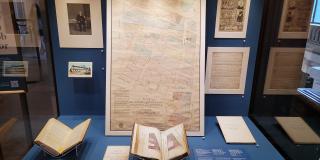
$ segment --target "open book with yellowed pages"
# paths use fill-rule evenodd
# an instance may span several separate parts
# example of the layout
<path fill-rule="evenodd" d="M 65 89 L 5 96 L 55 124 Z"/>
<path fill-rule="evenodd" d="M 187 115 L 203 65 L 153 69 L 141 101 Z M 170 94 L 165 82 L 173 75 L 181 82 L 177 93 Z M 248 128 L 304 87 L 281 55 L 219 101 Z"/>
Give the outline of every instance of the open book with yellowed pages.
<path fill-rule="evenodd" d="M 55 157 L 60 156 L 69 151 L 82 142 L 92 119 L 88 119 L 78 125 L 74 128 L 72 129 L 67 126 L 61 122 L 53 118 L 50 118 L 44 127 L 34 141 L 34 143 L 40 146 L 41 148 Z"/>
<path fill-rule="evenodd" d="M 131 146 L 130 151 L 130 155 L 136 157 L 143 159 L 167 160 L 179 160 L 184 158 L 189 155 L 189 150 L 186 133 L 185 129 L 183 124 L 181 124 L 164 131 L 160 131 L 159 129 L 138 124 L 135 124 L 133 130 Z"/>

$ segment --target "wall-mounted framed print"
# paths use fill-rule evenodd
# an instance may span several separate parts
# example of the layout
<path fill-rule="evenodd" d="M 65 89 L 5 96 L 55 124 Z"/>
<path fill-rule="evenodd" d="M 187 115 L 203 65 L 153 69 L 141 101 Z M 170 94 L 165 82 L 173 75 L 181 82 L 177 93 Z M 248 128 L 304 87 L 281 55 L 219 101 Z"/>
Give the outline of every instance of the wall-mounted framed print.
<path fill-rule="evenodd" d="M 248 65 L 250 48 L 248 47 L 209 47 L 207 53 L 207 60 L 206 79 L 205 83 L 206 87 L 206 94 L 244 94 L 247 74 Z"/>
<path fill-rule="evenodd" d="M 269 56 L 268 66 L 267 70 L 265 83 L 264 90 L 264 94 L 269 95 L 293 95 L 297 93 L 297 88 L 301 87 L 302 83 L 302 73 L 301 69 L 303 61 L 304 54 L 305 48 L 271 48 Z"/>
<path fill-rule="evenodd" d="M 107 0 L 107 47 L 106 94 L 106 135 L 131 135 L 134 122 L 154 127 L 165 130 L 178 124 L 184 123 L 188 136 L 204 136 L 204 92 L 205 62 L 205 40 L 206 0 L 194 0 L 182 1 L 178 0 L 162 1 L 140 1 L 116 0 Z"/>
<path fill-rule="evenodd" d="M 215 38 L 246 38 L 247 29 L 249 16 L 250 4 L 251 0 L 218 0 L 217 9 L 216 21 L 215 32 Z"/>
<path fill-rule="evenodd" d="M 1 1 L 0 4 L 0 55 L 7 55 L 18 54 L 16 40 L 14 36 L 13 36 L 9 34 L 14 32 L 14 30 L 11 17 L 11 13 L 9 3 L 9 1 Z"/>
<path fill-rule="evenodd" d="M 102 25 L 101 4 L 101 0 L 55 0 L 56 11 L 60 46 L 62 48 L 103 48 L 103 38 Z"/>
<path fill-rule="evenodd" d="M 92 72 L 93 66 L 92 62 L 68 62 L 68 77 L 75 78 L 92 78 Z"/>
<path fill-rule="evenodd" d="M 307 39 L 308 35 L 309 28 L 311 15 L 313 6 L 313 0 L 284 0 L 280 25 L 278 36 L 279 39 Z"/>
<path fill-rule="evenodd" d="M 28 77 L 28 61 L 3 61 L 3 67 L 2 72 L 3 77 Z"/>

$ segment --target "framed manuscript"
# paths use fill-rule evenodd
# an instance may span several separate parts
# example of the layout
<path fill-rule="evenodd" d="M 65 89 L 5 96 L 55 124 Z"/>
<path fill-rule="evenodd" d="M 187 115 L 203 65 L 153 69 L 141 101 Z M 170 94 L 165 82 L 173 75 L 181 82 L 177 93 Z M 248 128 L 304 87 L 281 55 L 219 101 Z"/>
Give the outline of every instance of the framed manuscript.
<path fill-rule="evenodd" d="M 206 79 L 205 83 L 206 87 L 206 94 L 244 94 L 247 72 L 249 56 L 250 48 L 248 47 L 209 47 L 207 54 L 207 60 Z"/>
<path fill-rule="evenodd" d="M 247 30 L 249 14 L 250 6 L 250 1 L 252 0 L 218 0 L 217 9 L 216 21 L 215 34 L 215 38 L 246 38 L 246 34 Z"/>
<path fill-rule="evenodd" d="M 271 48 L 268 65 L 267 72 L 264 89 L 264 94 L 273 95 L 291 95 L 296 94 L 297 88 L 301 87 L 301 83 L 302 73 L 301 69 L 304 55 L 304 48 Z"/>
<path fill-rule="evenodd" d="M 101 0 L 55 0 L 56 11 L 58 28 L 59 36 L 60 48 L 103 48 L 103 36 L 102 27 L 101 4 Z"/>
<path fill-rule="evenodd" d="M 313 6 L 313 0 L 284 0 L 284 2 L 281 19 L 279 33 L 278 38 L 281 39 L 307 39 L 310 22 L 311 14 Z"/>
<path fill-rule="evenodd" d="M 164 130 L 183 122 L 189 136 L 204 136 L 204 83 L 205 55 L 205 26 L 206 0 L 193 0 L 183 1 L 179 0 L 161 1 L 139 1 L 117 0 L 108 0 L 107 3 L 107 58 L 106 113 L 106 135 L 130 135 L 135 122 L 143 125 L 155 127 Z"/>

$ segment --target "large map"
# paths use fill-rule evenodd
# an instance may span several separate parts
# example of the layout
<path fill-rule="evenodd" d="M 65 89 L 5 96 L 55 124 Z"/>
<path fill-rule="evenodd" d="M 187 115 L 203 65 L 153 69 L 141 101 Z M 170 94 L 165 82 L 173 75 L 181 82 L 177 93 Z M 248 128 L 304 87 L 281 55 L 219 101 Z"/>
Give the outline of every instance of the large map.
<path fill-rule="evenodd" d="M 111 0 L 111 13 L 109 13 L 111 24 L 107 30 L 111 30 L 112 35 L 109 40 L 109 45 L 107 78 L 108 78 L 106 107 L 107 111 L 107 134 L 120 133 L 128 134 L 132 129 L 134 122 L 150 126 L 158 127 L 163 130 L 183 122 L 188 132 L 198 133 L 203 132 L 203 81 L 204 63 L 200 63 L 204 55 L 202 48 L 203 39 L 202 12 L 203 0 Z"/>

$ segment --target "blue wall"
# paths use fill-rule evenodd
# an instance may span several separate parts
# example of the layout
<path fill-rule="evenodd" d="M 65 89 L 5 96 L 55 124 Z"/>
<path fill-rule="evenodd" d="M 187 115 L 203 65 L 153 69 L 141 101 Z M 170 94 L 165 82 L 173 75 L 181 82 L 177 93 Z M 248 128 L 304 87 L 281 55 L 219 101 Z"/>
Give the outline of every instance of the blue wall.
<path fill-rule="evenodd" d="M 55 13 L 54 1 L 47 1 L 49 15 L 51 36 L 56 77 L 59 106 L 60 115 L 71 115 L 88 114 L 105 115 L 105 83 L 106 49 L 70 49 L 60 48 L 59 44 L 57 24 Z M 263 0 L 251 0 L 250 12 L 247 36 L 244 43 L 243 39 L 214 39 L 216 9 L 217 1 L 215 0 L 207 0 L 207 19 L 206 26 L 207 30 L 206 39 L 206 47 L 251 47 L 247 79 L 245 93 L 244 95 L 206 95 L 206 115 L 248 115 L 250 100 L 256 58 L 260 32 L 263 7 Z M 76 79 L 68 78 L 67 73 L 67 65 L 68 61 L 93 61 L 93 79 Z M 106 0 L 102 0 L 103 27 L 104 33 L 106 32 Z M 105 42 L 105 33 L 104 35 L 104 43 Z"/>

